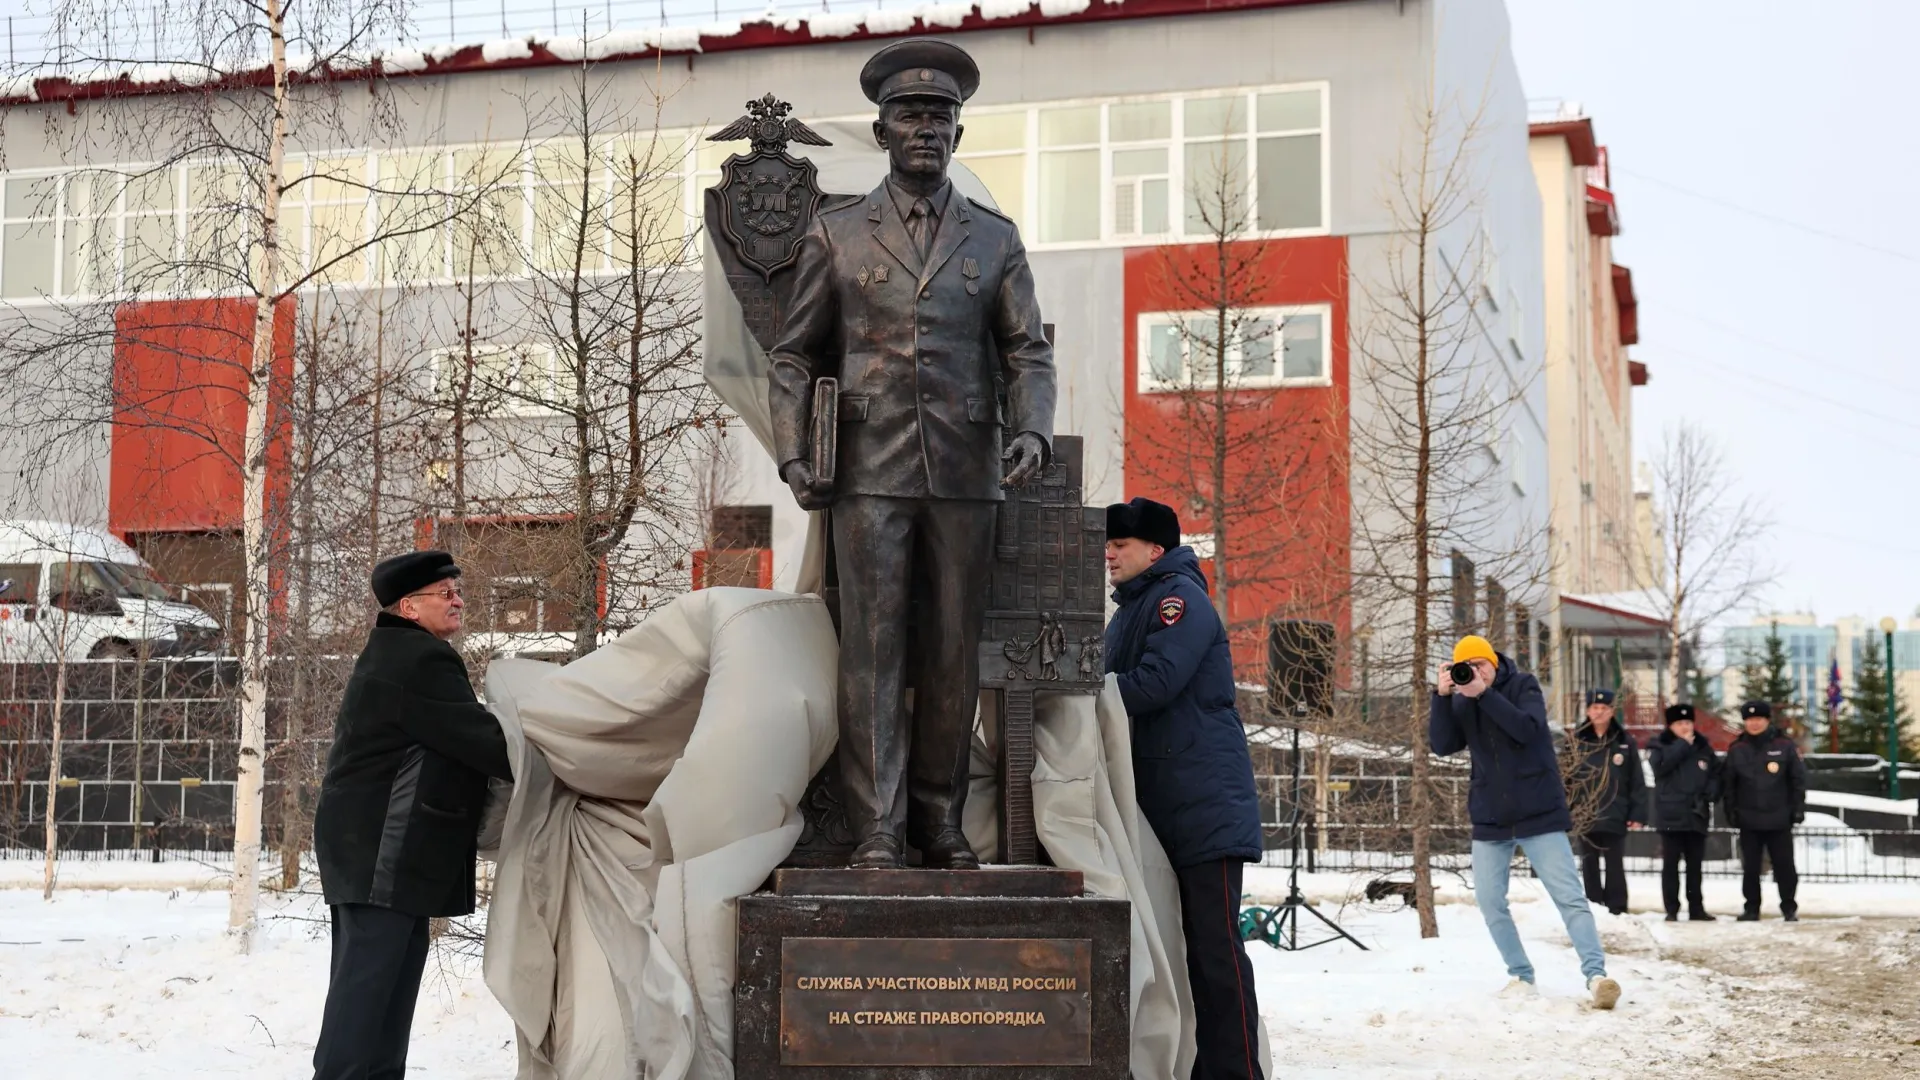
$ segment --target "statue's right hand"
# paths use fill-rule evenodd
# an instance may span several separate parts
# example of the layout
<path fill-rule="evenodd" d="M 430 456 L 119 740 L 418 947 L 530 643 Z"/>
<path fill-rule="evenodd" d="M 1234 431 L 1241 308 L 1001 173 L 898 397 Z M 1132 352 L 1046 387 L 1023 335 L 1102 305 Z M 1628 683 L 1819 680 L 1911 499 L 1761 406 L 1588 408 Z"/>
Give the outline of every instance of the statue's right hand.
<path fill-rule="evenodd" d="M 821 490 L 815 483 L 810 465 L 803 460 L 795 460 L 787 465 L 784 476 L 799 506 L 804 510 L 812 511 L 826 509 L 832 502 L 832 490 Z"/>

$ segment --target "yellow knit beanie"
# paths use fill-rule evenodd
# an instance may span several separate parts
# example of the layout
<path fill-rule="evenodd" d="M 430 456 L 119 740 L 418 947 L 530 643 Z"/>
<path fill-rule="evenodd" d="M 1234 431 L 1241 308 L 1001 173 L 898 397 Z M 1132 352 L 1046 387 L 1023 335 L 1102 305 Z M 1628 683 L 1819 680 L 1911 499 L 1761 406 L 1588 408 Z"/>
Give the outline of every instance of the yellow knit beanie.
<path fill-rule="evenodd" d="M 1495 650 L 1487 639 L 1478 635 L 1469 635 L 1462 638 L 1453 649 L 1452 658 L 1455 663 L 1477 659 L 1481 659 L 1497 665 L 1498 659 Z"/>

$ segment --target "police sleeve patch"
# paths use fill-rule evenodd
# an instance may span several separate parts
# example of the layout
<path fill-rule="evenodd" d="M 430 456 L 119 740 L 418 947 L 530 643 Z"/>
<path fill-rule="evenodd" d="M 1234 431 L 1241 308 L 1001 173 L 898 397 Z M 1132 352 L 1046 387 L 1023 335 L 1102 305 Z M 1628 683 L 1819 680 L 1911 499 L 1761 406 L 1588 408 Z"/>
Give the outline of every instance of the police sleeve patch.
<path fill-rule="evenodd" d="M 1161 622 L 1166 626 L 1171 626 L 1177 623 L 1183 616 L 1185 607 L 1184 600 L 1178 597 L 1168 597 L 1160 603 L 1158 611 Z"/>

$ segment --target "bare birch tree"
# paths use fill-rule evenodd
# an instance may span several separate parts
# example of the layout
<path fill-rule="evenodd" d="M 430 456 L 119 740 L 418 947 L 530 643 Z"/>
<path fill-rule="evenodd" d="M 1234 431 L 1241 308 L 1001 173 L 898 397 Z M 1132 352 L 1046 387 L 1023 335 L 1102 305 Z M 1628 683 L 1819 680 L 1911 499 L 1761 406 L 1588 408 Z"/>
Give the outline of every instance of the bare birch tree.
<path fill-rule="evenodd" d="M 61 189 L 63 215 L 110 222 L 109 204 L 142 210 L 125 238 L 100 229 L 84 248 L 78 289 L 94 301 L 63 307 L 64 320 L 11 342 L 16 362 L 52 366 L 69 384 L 35 410 L 55 431 L 107 420 L 128 404 L 100 391 L 115 384 L 98 355 L 112 350 L 116 302 L 208 292 L 251 306 L 251 328 L 234 352 L 244 358 L 245 422 L 238 453 L 215 442 L 208 451 L 233 455 L 240 475 L 245 631 L 240 647 L 240 741 L 235 801 L 235 871 L 229 922 L 243 952 L 251 946 L 261 845 L 269 646 L 277 608 L 270 565 L 285 517 L 270 501 L 270 458 L 284 438 L 286 317 L 293 295 L 313 283 L 354 278 L 382 238 L 430 231 L 459 209 L 457 198 L 408 198 L 422 193 L 370 177 L 365 156 L 317 157 L 291 169 L 291 132 L 297 130 L 303 146 L 366 146 L 391 128 L 391 101 L 365 59 L 406 22 L 405 0 L 208 0 L 153 20 L 139 0 L 58 0 L 51 10 L 54 33 L 48 71 L 84 80 L 140 66 L 148 54 L 173 58 L 157 82 L 117 81 L 64 124 L 49 113 L 50 125 L 66 137 L 77 173 Z M 340 73 L 357 73 L 351 106 L 342 101 Z M 369 200 L 380 207 L 380 224 L 370 236 L 364 225 Z M 297 225 L 288 200 L 300 201 Z"/>
<path fill-rule="evenodd" d="M 1516 524 L 1501 473 L 1503 425 L 1527 388 L 1506 378 L 1505 366 L 1488 354 L 1482 321 L 1492 313 L 1481 299 L 1486 239 L 1480 223 L 1486 104 L 1436 96 L 1431 74 L 1415 102 L 1382 196 L 1392 226 L 1378 272 L 1359 281 L 1366 315 L 1357 330 L 1352 433 L 1355 620 L 1370 631 L 1373 668 L 1405 688 L 1405 709 L 1383 710 L 1402 724 L 1411 780 L 1401 821 L 1410 836 L 1416 905 L 1423 937 L 1437 936 L 1432 880 L 1433 837 L 1438 818 L 1426 708 L 1437 672 L 1436 648 L 1458 631 L 1438 616 L 1452 598 L 1441 565 L 1450 552 L 1470 552 L 1479 570 L 1523 596 L 1543 577 L 1525 523 Z M 1470 613 L 1465 628 L 1483 629 Z"/>
<path fill-rule="evenodd" d="M 1665 686 L 1673 693 L 1683 686 L 1681 659 L 1684 643 L 1699 640 L 1708 627 L 1760 598 L 1776 576 L 1760 547 L 1771 524 L 1760 502 L 1740 493 L 1715 440 L 1697 424 L 1683 422 L 1666 430 L 1653 466 L 1655 527 L 1652 539 L 1662 550 L 1648 553 L 1644 563 L 1663 570 L 1642 590 L 1661 613 L 1667 629 L 1664 644 Z"/>

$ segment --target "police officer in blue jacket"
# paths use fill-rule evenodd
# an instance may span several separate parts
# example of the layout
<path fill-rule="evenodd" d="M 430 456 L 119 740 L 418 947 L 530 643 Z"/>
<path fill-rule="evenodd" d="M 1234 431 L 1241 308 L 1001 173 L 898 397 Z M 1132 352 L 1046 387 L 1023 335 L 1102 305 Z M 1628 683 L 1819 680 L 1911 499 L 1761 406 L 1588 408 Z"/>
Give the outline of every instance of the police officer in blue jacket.
<path fill-rule="evenodd" d="M 1225 628 L 1213 607 L 1194 551 L 1183 545 L 1177 513 L 1165 504 L 1139 498 L 1108 507 L 1106 561 L 1118 608 L 1104 635 L 1107 672 L 1114 674 L 1130 720 L 1138 804 L 1170 860 L 1178 879 L 1190 982 L 1196 1011 L 1196 1080 L 1260 1080 L 1253 971 L 1238 931 L 1244 863 L 1261 858 L 1262 835 L 1249 750 L 1236 705 L 1231 654 Z"/>

